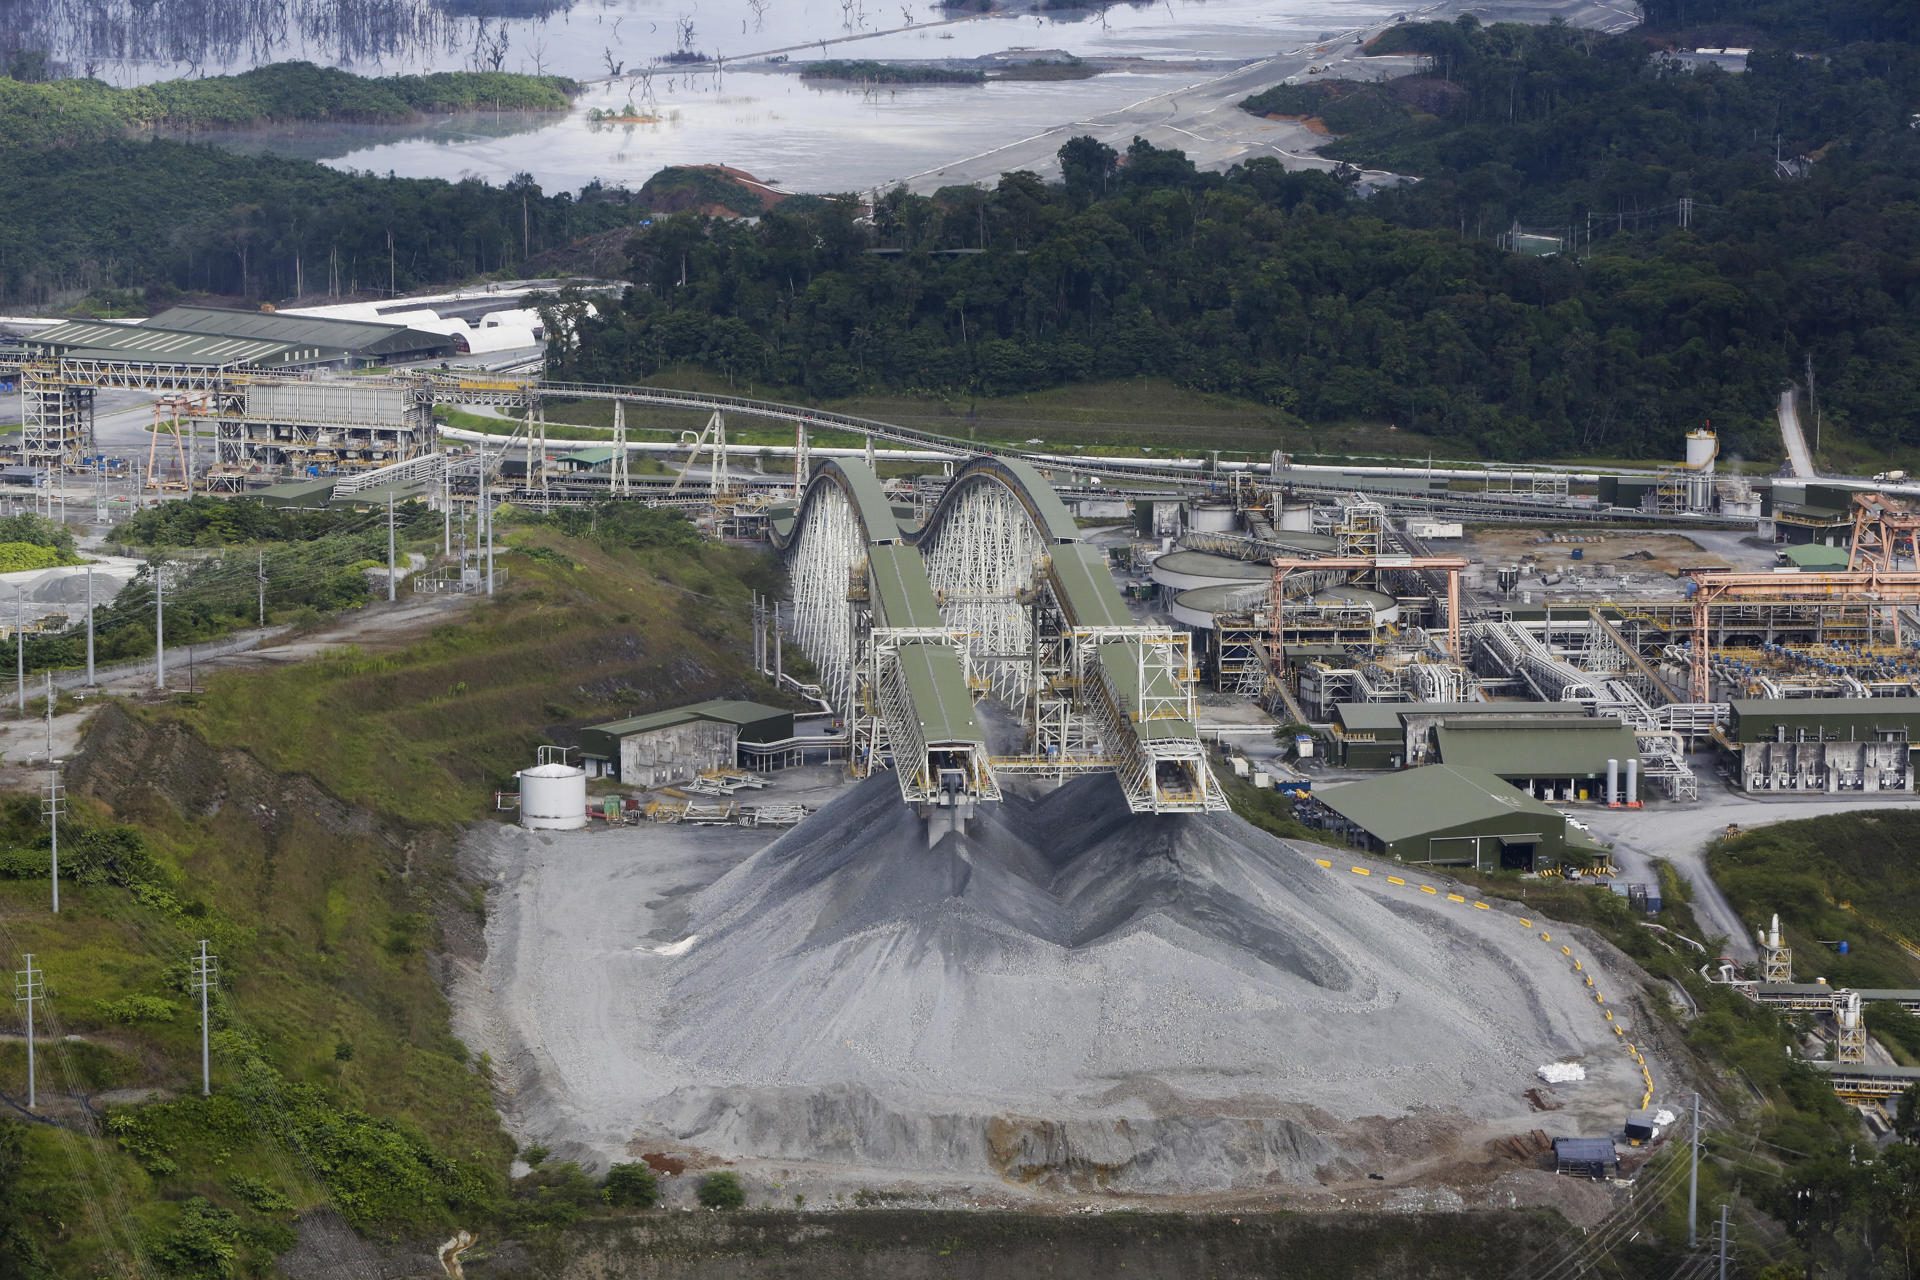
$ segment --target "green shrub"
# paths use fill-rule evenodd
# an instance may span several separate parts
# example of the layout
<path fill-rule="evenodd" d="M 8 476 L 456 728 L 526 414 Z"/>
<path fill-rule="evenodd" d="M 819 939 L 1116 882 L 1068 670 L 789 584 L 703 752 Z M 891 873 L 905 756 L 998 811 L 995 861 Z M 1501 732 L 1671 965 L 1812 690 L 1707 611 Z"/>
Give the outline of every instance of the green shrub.
<path fill-rule="evenodd" d="M 95 1007 L 100 1016 L 110 1021 L 126 1024 L 142 1022 L 169 1022 L 180 1013 L 180 1005 L 165 998 L 135 994 L 117 1000 L 97 1002 Z"/>
<path fill-rule="evenodd" d="M 656 1204 L 658 1197 L 658 1177 L 654 1170 L 643 1162 L 613 1164 L 609 1169 L 602 1194 L 608 1204 L 623 1207 L 649 1208 Z"/>
<path fill-rule="evenodd" d="M 230 1275 L 236 1253 L 239 1219 L 232 1212 L 218 1208 L 202 1197 L 195 1197 L 187 1202 L 172 1230 L 155 1242 L 151 1254 L 168 1273 L 174 1276 L 223 1280 Z"/>
<path fill-rule="evenodd" d="M 702 1206 L 716 1210 L 730 1210 L 742 1208 L 745 1203 L 745 1191 L 737 1174 L 730 1171 L 719 1171 L 703 1178 L 696 1192 L 696 1198 Z"/>
<path fill-rule="evenodd" d="M 243 1174 L 234 1174 L 228 1180 L 228 1186 L 240 1201 L 257 1212 L 266 1213 L 290 1212 L 296 1207 L 286 1196 L 263 1180 Z"/>

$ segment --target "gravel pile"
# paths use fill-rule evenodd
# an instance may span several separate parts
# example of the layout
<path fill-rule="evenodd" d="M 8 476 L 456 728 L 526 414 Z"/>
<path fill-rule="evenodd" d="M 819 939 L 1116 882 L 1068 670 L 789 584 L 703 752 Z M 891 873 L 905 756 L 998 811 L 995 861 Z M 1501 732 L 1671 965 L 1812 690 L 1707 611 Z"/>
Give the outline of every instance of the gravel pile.
<path fill-rule="evenodd" d="M 1013 795 L 931 850 L 889 776 L 863 783 L 690 899 L 680 955 L 644 955 L 649 1049 L 675 1069 L 656 1073 L 641 1127 L 729 1158 L 763 1157 L 1172 1192 L 1308 1180 L 1342 1157 L 1350 1127 L 1371 1117 L 1459 1120 L 1508 1114 L 1538 1065 L 1606 1044 L 1585 994 L 1511 918 L 1435 902 L 1318 868 L 1306 854 L 1229 816 L 1132 817 L 1109 778 L 1088 778 L 1036 798 Z"/>

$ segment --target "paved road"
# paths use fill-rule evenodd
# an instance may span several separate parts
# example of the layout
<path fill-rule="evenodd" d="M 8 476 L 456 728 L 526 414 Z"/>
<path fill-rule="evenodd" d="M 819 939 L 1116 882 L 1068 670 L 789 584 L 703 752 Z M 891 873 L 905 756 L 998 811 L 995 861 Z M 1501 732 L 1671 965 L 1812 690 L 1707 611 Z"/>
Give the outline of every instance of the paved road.
<path fill-rule="evenodd" d="M 1866 809 L 1914 806 L 1920 802 L 1911 796 L 1823 796 L 1800 799 L 1746 797 L 1728 789 L 1698 758 L 1694 766 L 1701 771 L 1701 800 L 1687 805 L 1657 799 L 1641 810 L 1594 809 L 1576 814 L 1600 838 L 1614 842 L 1623 881 L 1655 883 L 1650 859 L 1665 858 L 1694 888 L 1694 910 L 1704 930 L 1728 937 L 1727 954 L 1737 959 L 1757 959 L 1752 922 L 1742 920 L 1706 872 L 1706 845 L 1732 822 L 1746 828 Z"/>
<path fill-rule="evenodd" d="M 1392 21 L 1342 32 L 1292 51 L 1282 51 L 1219 76 L 1146 99 L 1090 119 L 1070 121 L 1018 141 L 900 178 L 912 190 L 925 194 L 949 185 L 992 182 L 1005 172 L 1030 170 L 1050 179 L 1058 177 L 1057 151 L 1069 138 L 1088 134 L 1123 153 L 1137 135 L 1157 147 L 1181 149 L 1202 169 L 1220 170 L 1255 156 L 1276 156 L 1290 170 L 1336 168 L 1312 149 L 1329 139 L 1297 122 L 1266 120 L 1239 110 L 1238 104 L 1249 96 L 1286 81 L 1306 82 L 1313 79 L 1379 79 L 1419 71 L 1422 58 L 1360 57 L 1360 44 L 1396 24 Z M 1447 0 L 1405 14 L 1410 20 L 1444 19 L 1469 10 L 1485 21 L 1547 22 L 1556 17 L 1576 26 L 1618 32 L 1637 24 L 1641 15 L 1633 5 L 1602 0 L 1541 0 L 1462 4 Z M 1311 65 L 1330 68 L 1316 77 L 1309 74 Z M 1392 174 L 1369 174 L 1376 181 L 1392 180 Z"/>
<path fill-rule="evenodd" d="M 1782 435 L 1792 472 L 1797 477 L 1811 479 L 1818 475 L 1797 414 L 1796 391 L 1790 388 L 1782 392 L 1779 399 L 1778 416 Z"/>

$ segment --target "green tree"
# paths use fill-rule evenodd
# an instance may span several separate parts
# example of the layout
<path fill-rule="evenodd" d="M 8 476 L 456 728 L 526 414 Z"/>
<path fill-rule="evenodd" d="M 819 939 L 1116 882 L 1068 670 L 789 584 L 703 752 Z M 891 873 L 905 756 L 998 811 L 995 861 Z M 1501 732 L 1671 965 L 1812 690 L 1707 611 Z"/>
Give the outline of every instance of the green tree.
<path fill-rule="evenodd" d="M 737 1174 L 730 1171 L 720 1171 L 705 1176 L 697 1189 L 696 1198 L 701 1205 L 710 1209 L 723 1210 L 739 1209 L 745 1205 L 745 1190 Z"/>
<path fill-rule="evenodd" d="M 608 1204 L 623 1207 L 651 1208 L 658 1200 L 658 1176 L 652 1168 L 642 1162 L 614 1163 L 609 1169 L 602 1195 Z"/>

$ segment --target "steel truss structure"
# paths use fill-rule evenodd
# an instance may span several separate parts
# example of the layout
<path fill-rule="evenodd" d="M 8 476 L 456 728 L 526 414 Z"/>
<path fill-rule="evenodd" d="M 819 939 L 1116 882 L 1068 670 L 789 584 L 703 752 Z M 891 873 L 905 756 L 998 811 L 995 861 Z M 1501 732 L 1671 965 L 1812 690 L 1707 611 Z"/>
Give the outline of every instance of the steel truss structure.
<path fill-rule="evenodd" d="M 1030 468 L 979 458 L 959 469 L 922 529 L 901 534 L 872 473 L 854 462 L 821 465 L 805 491 L 791 531 L 774 539 L 787 553 L 795 605 L 794 636 L 819 668 L 826 698 L 847 721 L 862 770 L 891 763 L 909 803 L 939 804 L 961 774 L 964 804 L 999 798 L 995 773 L 1039 774 L 1058 780 L 1087 772 L 1114 772 L 1132 811 L 1146 813 L 1218 811 L 1227 807 L 1195 729 L 1194 669 L 1189 638 L 1181 628 L 1135 624 L 1126 612 L 1097 552 L 1083 544 L 1055 494 Z M 1029 737 L 1023 754 L 985 758 L 985 743 L 930 742 L 921 731 L 930 724 L 953 724 L 954 707 L 929 705 L 935 682 L 908 679 L 903 667 L 930 659 L 930 646 L 950 655 L 966 695 L 991 697 L 1019 713 Z M 930 625 L 899 626 L 878 603 L 878 557 L 900 569 L 893 548 L 913 547 L 939 614 Z"/>

